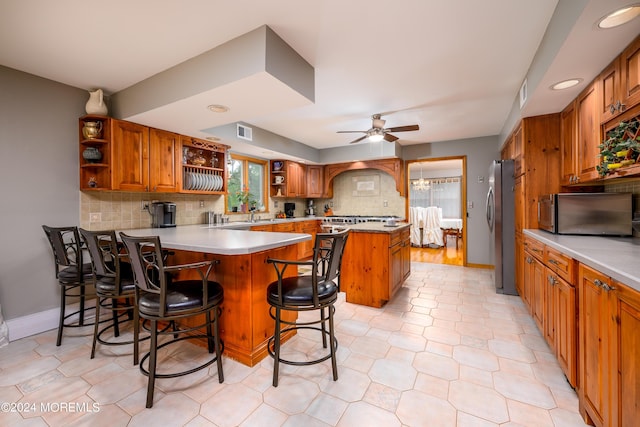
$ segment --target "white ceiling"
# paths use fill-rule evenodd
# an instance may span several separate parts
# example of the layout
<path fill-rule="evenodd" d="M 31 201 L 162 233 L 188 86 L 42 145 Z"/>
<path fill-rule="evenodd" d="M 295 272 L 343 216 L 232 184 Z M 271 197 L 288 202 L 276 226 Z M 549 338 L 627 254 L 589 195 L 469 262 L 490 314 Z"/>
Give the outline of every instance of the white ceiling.
<path fill-rule="evenodd" d="M 202 137 L 201 130 L 239 120 L 316 148 L 343 147 L 360 134 L 336 134 L 340 130 L 365 130 L 371 127 L 371 114 L 385 112 L 386 127 L 420 124 L 420 131 L 396 134 L 401 145 L 450 140 L 500 134 L 559 0 L 397 0 L 393 2 L 386 0 L 192 0 L 180 3 L 174 0 L 56 0 L 0 0 L 0 64 L 83 89 L 103 88 L 109 95 L 266 24 L 315 68 L 315 104 L 284 109 L 274 107 L 272 112 L 252 111 L 245 99 L 253 94 L 238 87 L 237 109 L 233 99 L 225 100 L 234 113 L 227 116 L 209 113 L 212 121 L 203 127 L 185 132 L 191 118 L 217 99 L 194 98 L 177 111 L 169 105 L 163 115 L 163 128 Z M 633 0 L 589 0 L 582 16 L 572 29 L 551 66 L 543 72 L 539 87 L 529 87 L 529 99 L 523 116 L 560 111 L 640 30 L 640 20 L 606 32 L 594 28 L 595 19 Z M 571 76 L 585 79 L 581 87 L 559 94 L 547 90 L 551 83 Z"/>

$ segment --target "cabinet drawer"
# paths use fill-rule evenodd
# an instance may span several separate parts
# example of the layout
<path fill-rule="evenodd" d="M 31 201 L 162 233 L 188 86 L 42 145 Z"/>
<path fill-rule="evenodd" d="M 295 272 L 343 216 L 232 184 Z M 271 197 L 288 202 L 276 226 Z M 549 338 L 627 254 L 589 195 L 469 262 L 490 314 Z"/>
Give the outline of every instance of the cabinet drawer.
<path fill-rule="evenodd" d="M 544 262 L 544 251 L 545 245 L 537 240 L 529 237 L 525 235 L 524 245 L 524 249 L 539 260 Z"/>
<path fill-rule="evenodd" d="M 407 230 L 401 230 L 395 231 L 390 234 L 390 240 L 389 247 L 392 247 L 409 238 L 410 232 L 409 228 L 405 229 Z"/>
<path fill-rule="evenodd" d="M 287 223 L 282 223 L 274 224 L 273 227 L 273 231 L 276 232 L 294 232 L 295 225 L 292 221 Z"/>
<path fill-rule="evenodd" d="M 575 270 L 574 265 L 574 260 L 570 257 L 550 247 L 545 247 L 544 252 L 544 262 L 547 267 L 565 280 L 570 283 L 574 283 Z"/>

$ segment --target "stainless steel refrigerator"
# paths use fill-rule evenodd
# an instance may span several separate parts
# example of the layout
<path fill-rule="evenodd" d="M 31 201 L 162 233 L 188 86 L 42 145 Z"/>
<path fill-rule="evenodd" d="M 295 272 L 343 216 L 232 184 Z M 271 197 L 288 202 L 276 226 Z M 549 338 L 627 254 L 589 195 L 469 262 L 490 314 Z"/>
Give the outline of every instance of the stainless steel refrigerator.
<path fill-rule="evenodd" d="M 489 174 L 489 187 L 486 204 L 486 216 L 491 235 L 490 243 L 493 263 L 495 267 L 495 284 L 497 293 L 512 295 L 517 295 L 515 284 L 515 209 L 514 186 L 514 160 L 496 160 L 491 163 Z"/>

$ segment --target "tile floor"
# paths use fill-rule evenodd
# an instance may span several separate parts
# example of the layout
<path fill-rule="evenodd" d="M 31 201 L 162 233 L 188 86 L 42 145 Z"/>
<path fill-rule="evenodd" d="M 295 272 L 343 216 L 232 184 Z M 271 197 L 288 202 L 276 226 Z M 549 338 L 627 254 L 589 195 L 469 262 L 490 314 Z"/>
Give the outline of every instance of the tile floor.
<path fill-rule="evenodd" d="M 219 385 L 214 365 L 208 370 L 177 379 L 157 380 L 154 408 L 145 409 L 146 379 L 133 365 L 130 347 L 100 347 L 95 359 L 90 360 L 90 328 L 65 334 L 62 347 L 55 347 L 55 330 L 19 340 L 0 350 L 0 402 L 10 402 L 9 410 L 3 403 L 0 418 L 1 426 L 263 426 L 506 426 L 567 427 L 584 425 L 577 411 L 577 396 L 567 383 L 553 355 L 518 297 L 497 295 L 492 287 L 492 271 L 486 270 L 412 262 L 412 274 L 397 296 L 381 310 L 339 302 L 336 311 L 339 346 L 339 381 L 332 382 L 329 362 L 309 367 L 282 366 L 278 389 L 271 386 L 272 361 L 269 357 L 252 369 L 224 358 L 225 383 Z M 302 332 L 285 345 L 286 350 L 302 357 L 319 349 L 318 339 Z M 189 344 L 166 351 L 163 367 L 201 357 L 202 349 Z"/>

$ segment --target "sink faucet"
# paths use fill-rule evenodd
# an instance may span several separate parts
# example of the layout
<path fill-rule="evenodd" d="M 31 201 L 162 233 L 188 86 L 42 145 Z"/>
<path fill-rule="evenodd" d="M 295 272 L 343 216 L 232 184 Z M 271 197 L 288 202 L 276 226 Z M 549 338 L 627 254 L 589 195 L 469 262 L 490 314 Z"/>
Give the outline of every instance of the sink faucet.
<path fill-rule="evenodd" d="M 252 210 L 250 212 L 250 222 L 255 222 L 255 212 L 256 211 Z"/>

